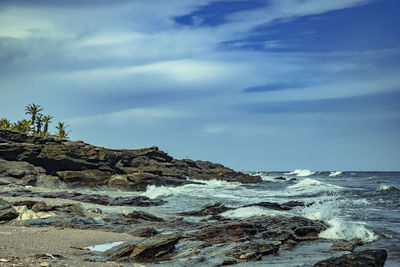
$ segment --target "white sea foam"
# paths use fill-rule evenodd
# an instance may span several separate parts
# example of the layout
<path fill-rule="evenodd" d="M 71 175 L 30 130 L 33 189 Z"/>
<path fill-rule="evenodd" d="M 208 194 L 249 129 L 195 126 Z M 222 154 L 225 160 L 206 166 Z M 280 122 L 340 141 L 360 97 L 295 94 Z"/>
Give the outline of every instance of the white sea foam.
<path fill-rule="evenodd" d="M 125 242 L 112 242 L 114 243 L 109 243 L 97 245 L 86 247 L 88 249 L 92 251 L 96 251 L 103 252 L 114 247 L 119 245 Z"/>
<path fill-rule="evenodd" d="M 154 199 L 162 196 L 181 195 L 185 195 L 191 197 L 195 195 L 197 196 L 210 194 L 214 196 L 215 191 L 224 197 L 235 197 L 230 194 L 227 191 L 237 188 L 241 186 L 241 184 L 236 182 L 229 182 L 218 180 L 199 181 L 195 180 L 196 181 L 203 184 L 189 184 L 181 186 L 176 187 L 160 186 L 156 186 L 152 185 L 148 186 L 146 191 L 140 195 Z"/>
<path fill-rule="evenodd" d="M 307 169 L 296 169 L 296 170 L 285 174 L 290 175 L 295 175 L 300 177 L 304 177 L 309 176 L 314 174 L 316 173 L 312 171 Z"/>
<path fill-rule="evenodd" d="M 306 178 L 293 185 L 288 186 L 282 193 L 282 195 L 289 196 L 310 196 L 320 194 L 326 192 L 335 192 L 344 189 L 343 187 L 338 186 L 326 183 L 314 179 L 308 178 Z"/>
<path fill-rule="evenodd" d="M 252 207 L 244 207 L 232 210 L 227 211 L 223 213 L 221 213 L 221 216 L 234 219 L 235 218 L 246 218 L 254 216 L 259 216 L 263 215 L 270 216 L 282 215 L 283 213 L 279 211 L 271 210 L 255 206 L 250 206 Z"/>
<path fill-rule="evenodd" d="M 389 190 L 398 189 L 394 187 L 394 186 L 382 184 L 382 185 L 379 186 L 376 191 L 385 191 Z"/>
<path fill-rule="evenodd" d="M 327 223 L 330 227 L 326 230 L 320 233 L 319 237 L 323 238 L 332 239 L 344 239 L 349 240 L 355 238 L 359 238 L 365 242 L 370 242 L 375 241 L 378 237 L 374 233 L 374 232 L 366 228 L 363 224 L 356 222 L 346 222 L 341 220 L 337 218 L 332 219 L 327 221 Z"/>
<path fill-rule="evenodd" d="M 329 176 L 332 177 L 336 177 L 342 174 L 342 172 L 340 171 L 334 171 L 330 172 Z"/>
<path fill-rule="evenodd" d="M 307 218 L 315 220 L 321 220 L 328 224 L 329 228 L 318 235 L 322 238 L 333 239 L 345 239 L 349 240 L 355 238 L 359 238 L 366 242 L 371 242 L 377 239 L 377 237 L 374 232 L 368 229 L 360 222 L 346 221 L 342 218 L 338 218 L 340 213 L 341 215 L 340 204 L 337 199 L 332 199 L 331 201 L 327 201 L 322 203 L 316 203 L 313 205 L 304 209 L 302 214 Z"/>
<path fill-rule="evenodd" d="M 279 176 L 272 176 L 260 174 L 259 176 L 260 176 L 263 181 L 272 182 L 284 182 L 287 180 L 275 179 Z"/>

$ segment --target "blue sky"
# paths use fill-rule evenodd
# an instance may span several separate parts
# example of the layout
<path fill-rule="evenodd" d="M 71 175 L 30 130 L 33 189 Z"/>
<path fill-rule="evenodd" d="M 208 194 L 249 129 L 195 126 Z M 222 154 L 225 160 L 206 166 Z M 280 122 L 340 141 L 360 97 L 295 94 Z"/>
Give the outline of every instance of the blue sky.
<path fill-rule="evenodd" d="M 24 107 L 31 102 L 39 104 L 58 121 L 66 121 L 72 130 L 70 137 L 98 145 L 115 148 L 138 148 L 156 145 L 175 157 L 208 160 L 222 163 L 238 170 L 287 170 L 300 169 L 327 170 L 400 170 L 400 18 L 400 2 L 396 0 L 269 0 L 205 1 L 185 0 L 57 1 L 0 0 L 0 116 L 16 120 L 24 117 Z"/>

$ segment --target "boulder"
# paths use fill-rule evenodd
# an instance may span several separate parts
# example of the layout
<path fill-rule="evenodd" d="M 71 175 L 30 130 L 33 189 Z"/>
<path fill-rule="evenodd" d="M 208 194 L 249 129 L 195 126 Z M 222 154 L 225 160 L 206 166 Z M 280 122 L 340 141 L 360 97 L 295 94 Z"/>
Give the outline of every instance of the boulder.
<path fill-rule="evenodd" d="M 217 215 L 226 211 L 233 209 L 234 208 L 229 208 L 223 205 L 222 203 L 218 202 L 216 203 L 204 206 L 201 210 L 197 211 L 193 211 L 185 212 L 178 213 L 178 215 L 185 216 L 200 216 Z"/>
<path fill-rule="evenodd" d="M 350 240 L 338 239 L 339 240 L 334 240 L 332 244 L 332 248 L 333 250 L 342 251 L 353 251 L 356 246 L 360 246 L 363 245 L 363 241 L 359 238 L 354 238 Z"/>
<path fill-rule="evenodd" d="M 12 203 L 11 203 L 0 198 L 0 222 L 3 221 L 9 221 L 14 219 L 18 217 L 19 215 L 19 214 L 13 207 Z"/>
<path fill-rule="evenodd" d="M 169 258 L 180 238 L 180 235 L 176 234 L 172 234 L 168 235 L 159 235 L 155 237 L 144 239 L 129 241 L 112 248 L 104 252 L 103 255 L 111 260 L 120 261 L 147 262 L 157 262 L 161 260 L 165 260 Z"/>
<path fill-rule="evenodd" d="M 380 249 L 382 250 L 365 250 L 345 255 L 338 257 L 334 257 L 324 260 L 320 261 L 313 266 L 315 267 L 363 267 L 367 266 L 376 267 L 383 267 L 387 258 L 387 254 L 386 250 Z"/>
<path fill-rule="evenodd" d="M 134 231 L 130 232 L 131 235 L 139 237 L 151 237 L 158 234 L 159 233 L 155 228 L 151 227 L 143 227 L 141 228 L 135 229 Z"/>
<path fill-rule="evenodd" d="M 142 211 L 134 211 L 130 212 L 124 212 L 122 213 L 124 217 L 131 219 L 142 220 L 146 221 L 150 221 L 163 222 L 164 220 L 164 219 L 157 217 L 149 213 Z"/>

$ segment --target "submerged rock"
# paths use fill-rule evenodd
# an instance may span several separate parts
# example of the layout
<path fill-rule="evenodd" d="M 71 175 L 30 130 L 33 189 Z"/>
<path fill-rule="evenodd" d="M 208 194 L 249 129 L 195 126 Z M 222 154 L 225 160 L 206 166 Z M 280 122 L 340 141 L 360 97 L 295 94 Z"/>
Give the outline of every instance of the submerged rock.
<path fill-rule="evenodd" d="M 386 250 L 365 250 L 356 252 L 338 257 L 333 257 L 319 262 L 314 265 L 314 267 L 363 267 L 367 266 L 376 267 L 383 267 L 387 258 L 387 254 Z"/>

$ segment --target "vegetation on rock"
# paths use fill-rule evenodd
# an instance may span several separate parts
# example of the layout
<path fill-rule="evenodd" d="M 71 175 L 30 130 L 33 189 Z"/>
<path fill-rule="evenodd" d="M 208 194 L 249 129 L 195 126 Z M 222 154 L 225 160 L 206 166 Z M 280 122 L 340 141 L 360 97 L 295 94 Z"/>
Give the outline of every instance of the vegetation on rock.
<path fill-rule="evenodd" d="M 12 123 L 6 118 L 0 118 L 0 129 L 9 130 L 20 132 L 32 135 L 41 136 L 43 137 L 52 135 L 49 132 L 49 125 L 54 117 L 49 115 L 44 115 L 40 113 L 44 109 L 39 105 L 34 104 L 30 104 L 25 107 L 26 114 L 31 116 L 30 120 L 25 119 Z M 69 133 L 66 129 L 68 126 L 63 122 L 59 122 L 56 126 L 57 132 L 53 135 L 55 135 L 60 139 L 67 139 Z"/>

